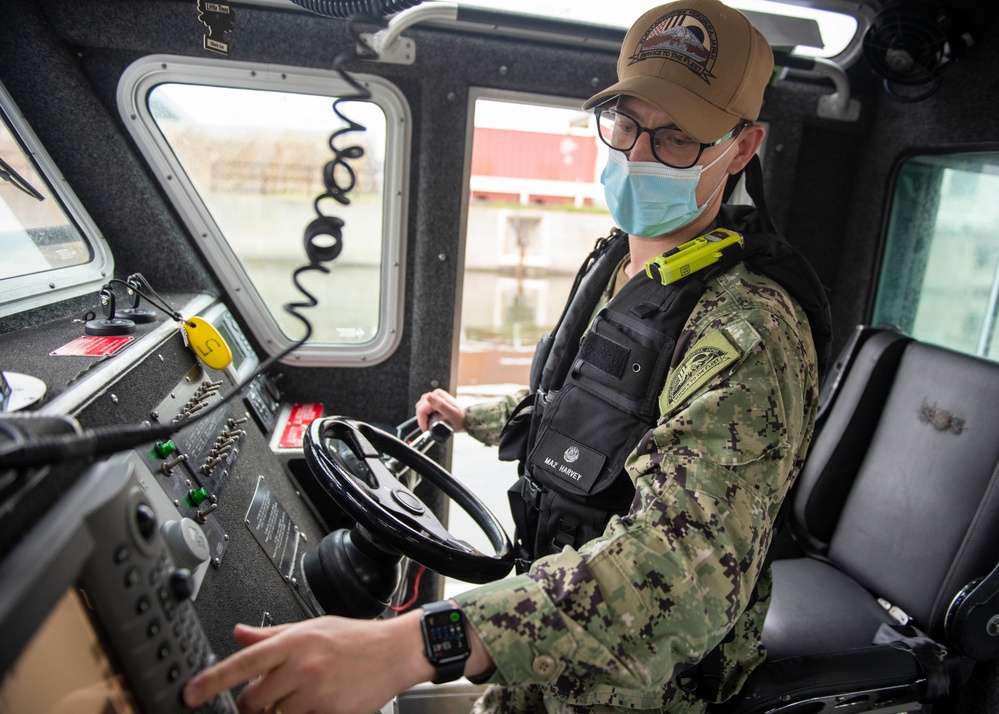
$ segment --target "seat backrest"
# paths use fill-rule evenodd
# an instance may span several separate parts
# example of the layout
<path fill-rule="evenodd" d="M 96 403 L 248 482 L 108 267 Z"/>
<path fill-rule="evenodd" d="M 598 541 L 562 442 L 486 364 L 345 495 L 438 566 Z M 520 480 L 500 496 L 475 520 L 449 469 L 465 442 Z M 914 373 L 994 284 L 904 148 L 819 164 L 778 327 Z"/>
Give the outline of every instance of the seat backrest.
<path fill-rule="evenodd" d="M 881 598 L 902 609 L 931 636 L 944 638 L 944 617 L 953 598 L 967 583 L 992 571 L 999 556 L 999 364 L 905 338 L 888 332 L 871 336 L 861 348 L 809 456 L 794 503 L 794 528 L 805 544 Z"/>
<path fill-rule="evenodd" d="M 912 340 L 898 331 L 859 327 L 835 362 L 833 372 L 825 379 L 820 397 L 820 406 L 815 435 L 805 464 L 795 486 L 791 527 L 798 545 L 807 554 L 823 558 L 826 554 L 844 504 L 863 460 L 884 405 L 905 346 Z"/>

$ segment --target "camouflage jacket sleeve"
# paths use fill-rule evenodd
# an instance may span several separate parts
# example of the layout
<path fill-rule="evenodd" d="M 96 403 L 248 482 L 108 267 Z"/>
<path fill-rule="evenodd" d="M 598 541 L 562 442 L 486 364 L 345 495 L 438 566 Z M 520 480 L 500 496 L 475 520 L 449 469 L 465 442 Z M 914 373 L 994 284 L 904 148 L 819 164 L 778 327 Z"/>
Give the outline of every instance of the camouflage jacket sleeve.
<path fill-rule="evenodd" d="M 498 444 L 500 434 L 509 417 L 518 404 L 527 396 L 527 388 L 503 397 L 474 404 L 466 408 L 464 425 L 467 432 L 478 441 L 489 446 L 494 446 Z"/>
<path fill-rule="evenodd" d="M 717 645 L 730 630 L 743 640 L 743 657 L 762 658 L 758 629 L 767 603 L 744 614 L 761 569 L 779 503 L 799 470 L 813 425 L 817 393 L 814 350 L 805 317 L 781 290 L 765 279 L 738 269 L 721 277 L 702 299 L 684 328 L 688 346 L 670 374 L 661 398 L 662 419 L 643 438 L 625 465 L 637 489 L 629 514 L 612 519 L 602 536 L 575 550 L 570 548 L 536 562 L 529 573 L 479 588 L 456 598 L 498 666 L 491 682 L 543 691 L 545 697 L 574 704 L 673 709 L 685 695 L 676 689 L 674 677 Z M 755 662 L 748 662 L 735 674 L 741 679 Z"/>

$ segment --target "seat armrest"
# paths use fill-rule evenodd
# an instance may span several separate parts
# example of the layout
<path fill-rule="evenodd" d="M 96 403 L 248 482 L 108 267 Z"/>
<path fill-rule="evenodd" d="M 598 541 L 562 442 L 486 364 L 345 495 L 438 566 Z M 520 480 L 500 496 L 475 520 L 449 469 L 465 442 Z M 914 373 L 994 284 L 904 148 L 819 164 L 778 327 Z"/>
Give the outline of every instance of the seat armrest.
<path fill-rule="evenodd" d="M 999 564 L 986 577 L 977 579 L 968 584 L 955 596 L 948 609 L 944 625 L 949 642 L 963 654 L 977 661 L 988 661 L 999 658 Z"/>
<path fill-rule="evenodd" d="M 789 711 L 818 711 L 799 706 L 805 701 L 816 705 L 827 697 L 835 700 L 872 699 L 885 706 L 900 702 L 919 702 L 921 688 L 925 681 L 918 662 L 909 652 L 886 646 L 872 646 L 863 648 L 812 656 L 792 657 L 771 661 L 751 674 L 742 690 L 728 701 L 710 707 L 711 714 L 765 714 L 783 706 Z"/>

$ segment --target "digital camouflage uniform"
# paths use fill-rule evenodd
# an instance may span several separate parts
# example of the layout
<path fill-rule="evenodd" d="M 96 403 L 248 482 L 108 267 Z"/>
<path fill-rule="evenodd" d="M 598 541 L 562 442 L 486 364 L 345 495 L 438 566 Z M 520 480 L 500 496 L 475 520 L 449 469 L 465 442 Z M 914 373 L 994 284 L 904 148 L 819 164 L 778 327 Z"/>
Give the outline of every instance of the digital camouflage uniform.
<path fill-rule="evenodd" d="M 455 598 L 497 665 L 488 689 L 474 712 L 611 712 L 623 709 L 669 712 L 702 712 L 707 703 L 678 687 L 677 675 L 722 641 L 723 682 L 718 699 L 730 698 L 765 655 L 760 635 L 770 596 L 770 572 L 760 573 L 779 505 L 800 470 L 814 424 L 818 395 L 815 347 L 804 312 L 777 283 L 741 263 L 711 281 L 685 325 L 660 401 L 661 417 L 630 454 L 624 467 L 637 488 L 628 514 L 612 518 L 601 538 L 536 561 L 528 573 L 477 588 Z M 517 396 L 469 408 L 465 426 L 476 439 L 494 444 Z"/>

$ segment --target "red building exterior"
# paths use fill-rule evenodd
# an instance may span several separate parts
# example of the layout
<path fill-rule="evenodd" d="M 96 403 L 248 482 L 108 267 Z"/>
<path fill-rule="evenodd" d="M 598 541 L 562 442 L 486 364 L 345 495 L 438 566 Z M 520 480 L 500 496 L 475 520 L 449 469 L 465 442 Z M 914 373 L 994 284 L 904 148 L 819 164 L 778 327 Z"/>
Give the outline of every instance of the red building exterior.
<path fill-rule="evenodd" d="M 571 185 L 561 186 L 557 184 L 593 184 L 596 180 L 597 147 L 593 136 L 565 135 L 476 127 L 473 144 L 471 169 L 473 200 L 497 200 L 537 204 L 573 203 L 576 195 Z M 476 188 L 476 177 L 485 177 L 509 179 L 508 190 L 492 181 L 487 189 Z M 591 199 L 585 198 L 582 205 L 591 205 Z"/>

